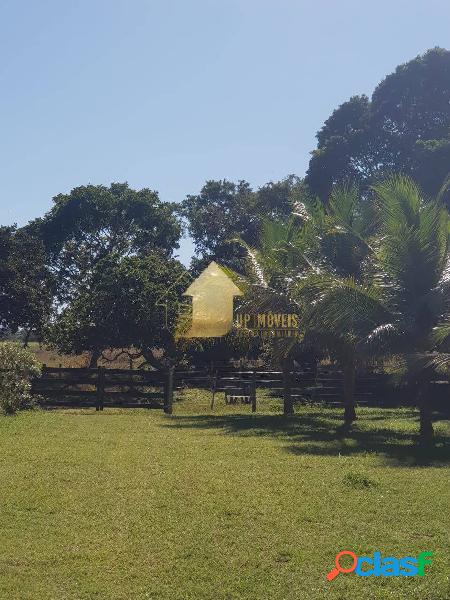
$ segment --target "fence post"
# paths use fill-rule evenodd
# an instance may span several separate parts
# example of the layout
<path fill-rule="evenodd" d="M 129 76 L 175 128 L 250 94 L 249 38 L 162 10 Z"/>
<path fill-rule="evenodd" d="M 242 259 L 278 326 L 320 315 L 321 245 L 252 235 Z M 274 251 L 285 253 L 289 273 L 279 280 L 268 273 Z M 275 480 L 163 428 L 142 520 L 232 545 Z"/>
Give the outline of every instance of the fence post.
<path fill-rule="evenodd" d="M 256 412 L 257 407 L 256 400 L 256 375 L 255 371 L 252 372 L 251 391 L 251 407 L 252 413 Z"/>
<path fill-rule="evenodd" d="M 283 384 L 284 416 L 291 416 L 294 414 L 292 397 L 291 380 L 291 362 L 287 359 L 284 360 L 282 365 L 283 371 Z"/>
<path fill-rule="evenodd" d="M 97 378 L 97 386 L 96 405 L 96 411 L 103 411 L 104 405 L 104 385 L 105 387 L 104 378 L 104 367 L 98 367 L 97 372 L 98 373 Z"/>
<path fill-rule="evenodd" d="M 167 378 L 165 383 L 164 406 L 164 412 L 167 414 L 172 414 L 173 395 L 174 373 L 174 366 L 169 366 L 167 373 Z"/>
<path fill-rule="evenodd" d="M 218 379 L 218 374 L 216 370 L 215 374 L 211 375 L 211 392 L 212 394 L 210 407 L 212 411 L 214 408 L 214 404 L 216 391 Z"/>

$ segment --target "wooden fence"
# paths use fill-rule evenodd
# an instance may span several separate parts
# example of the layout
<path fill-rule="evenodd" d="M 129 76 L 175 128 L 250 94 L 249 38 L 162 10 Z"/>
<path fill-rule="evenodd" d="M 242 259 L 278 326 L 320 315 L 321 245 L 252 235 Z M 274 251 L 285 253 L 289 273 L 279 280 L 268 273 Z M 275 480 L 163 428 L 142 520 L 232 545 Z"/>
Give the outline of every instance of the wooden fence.
<path fill-rule="evenodd" d="M 211 391 L 211 408 L 218 393 L 223 393 L 227 403 L 238 401 L 248 403 L 254 413 L 257 408 L 257 390 L 262 389 L 268 390 L 270 394 L 283 400 L 284 412 L 289 415 L 295 402 L 315 402 L 331 405 L 342 404 L 342 373 L 337 367 L 322 365 L 315 369 L 310 366 L 292 371 L 239 370 L 228 368 L 183 371 L 172 368 L 156 371 L 99 368 L 95 369 L 52 368 L 44 367 L 42 377 L 34 379 L 32 389 L 44 406 L 91 407 L 101 410 L 105 407 L 139 407 L 163 409 L 167 413 L 171 414 L 175 391 L 186 387 L 207 389 Z M 414 399 L 407 389 L 395 389 L 389 375 L 365 371 L 357 377 L 355 394 L 358 405 L 390 406 L 414 404 Z M 448 380 L 432 382 L 433 396 L 440 399 L 437 406 L 449 398 L 450 388 Z"/>
<path fill-rule="evenodd" d="M 218 371 L 213 378 L 212 390 L 213 394 L 211 405 L 213 408 L 215 392 L 224 392 L 226 402 L 228 397 L 243 397 L 245 401 L 252 405 L 252 411 L 256 411 L 256 389 L 263 389 L 270 390 L 270 394 L 283 399 L 284 411 L 288 415 L 293 409 L 293 402 L 318 402 L 329 405 L 342 404 L 343 389 L 342 382 L 342 372 L 334 366 L 320 366 L 315 369 L 310 366 L 302 369 L 279 371 L 264 371 L 260 370 L 240 371 Z M 357 377 L 355 394 L 357 403 L 362 406 L 374 401 L 377 397 L 380 404 L 387 400 L 387 391 L 390 379 L 387 375 L 366 372 Z"/>
<path fill-rule="evenodd" d="M 100 412 L 104 407 L 151 408 L 159 408 L 170 414 L 172 409 L 174 390 L 174 369 L 170 368 L 165 371 L 150 371 L 126 369 L 107 369 L 100 367 L 96 369 L 78 368 L 51 368 L 44 366 L 42 376 L 33 380 L 32 392 L 39 397 L 42 405 L 56 407 L 60 406 L 95 407 Z"/>

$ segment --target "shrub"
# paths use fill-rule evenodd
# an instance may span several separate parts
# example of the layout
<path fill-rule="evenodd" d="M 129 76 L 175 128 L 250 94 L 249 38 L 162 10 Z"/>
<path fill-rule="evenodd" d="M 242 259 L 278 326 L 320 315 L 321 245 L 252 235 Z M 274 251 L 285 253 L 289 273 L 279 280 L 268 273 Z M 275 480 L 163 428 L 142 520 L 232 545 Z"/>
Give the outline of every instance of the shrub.
<path fill-rule="evenodd" d="M 41 366 L 37 359 L 30 351 L 21 347 L 17 344 L 10 342 L 0 343 L 0 410 L 5 414 L 14 414 L 17 410 L 32 406 L 31 385 L 31 379 L 41 374 Z"/>

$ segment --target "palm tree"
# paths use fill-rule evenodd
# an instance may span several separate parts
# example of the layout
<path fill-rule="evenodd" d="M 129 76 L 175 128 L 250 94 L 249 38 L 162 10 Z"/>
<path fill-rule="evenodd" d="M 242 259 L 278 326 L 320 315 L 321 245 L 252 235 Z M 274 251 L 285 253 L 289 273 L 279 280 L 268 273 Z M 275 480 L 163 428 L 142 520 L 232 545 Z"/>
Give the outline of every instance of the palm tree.
<path fill-rule="evenodd" d="M 446 356 L 438 351 L 448 344 L 450 329 L 450 216 L 441 201 L 442 195 L 433 200 L 425 201 L 418 186 L 408 177 L 397 176 L 375 186 L 374 190 L 378 199 L 380 214 L 379 241 L 375 259 L 378 273 L 378 285 L 384 286 L 386 300 L 392 319 L 387 335 L 386 351 L 391 354 L 400 354 L 406 367 L 406 377 L 415 385 L 420 413 L 420 441 L 425 444 L 432 443 L 433 431 L 428 391 L 428 383 L 436 365 L 446 364 Z"/>
<path fill-rule="evenodd" d="M 346 327 L 341 326 L 345 321 L 339 299 L 352 291 L 360 296 L 360 301 L 371 303 L 373 313 L 376 307 L 378 320 L 383 313 L 380 307 L 379 298 L 367 284 L 367 258 L 373 251 L 369 242 L 374 222 L 371 205 L 361 203 L 357 188 L 349 184 L 334 189 L 327 207 L 316 201 L 305 198 L 295 200 L 293 218 L 284 222 L 265 222 L 256 248 L 247 248 L 253 278 L 253 292 L 250 302 L 260 310 L 275 305 L 279 309 L 282 304 L 295 307 L 302 314 L 302 326 L 305 334 L 304 344 L 314 347 L 323 354 L 328 354 L 342 366 L 344 375 L 344 420 L 350 424 L 356 417 L 354 401 L 355 373 L 361 353 L 358 349 L 362 337 L 371 333 L 367 320 L 355 319 L 352 312 L 352 327 L 348 326 L 349 321 L 347 316 Z M 284 363 L 294 345 L 294 341 L 277 342 L 276 349 Z M 340 308 L 334 314 L 333 307 Z"/>
<path fill-rule="evenodd" d="M 307 311 L 309 327 L 313 327 L 321 320 L 336 339 L 342 338 L 348 342 L 348 358 L 344 365 L 344 389 L 346 393 L 346 421 L 351 415 L 350 405 L 352 390 L 352 367 L 355 356 L 366 358 L 371 356 L 398 357 L 405 371 L 405 378 L 415 386 L 420 412 L 420 440 L 427 445 L 434 438 L 428 394 L 428 383 L 436 365 L 448 364 L 447 356 L 437 351 L 450 341 L 450 220 L 448 212 L 441 204 L 439 199 L 424 201 L 419 188 L 411 179 L 403 176 L 395 176 L 373 187 L 377 212 L 376 225 L 371 234 L 361 279 L 329 277 L 328 283 L 326 278 L 309 275 L 299 288 L 300 294 L 311 308 Z"/>
<path fill-rule="evenodd" d="M 355 388 L 356 372 L 359 365 L 368 359 L 365 342 L 386 312 L 378 289 L 371 281 L 371 258 L 373 254 L 372 239 L 374 235 L 376 221 L 372 204 L 363 201 L 356 187 L 352 185 L 343 185 L 334 187 L 323 218 L 316 220 L 316 235 L 319 241 L 320 253 L 320 268 L 307 272 L 296 284 L 293 294 L 303 306 L 302 322 L 307 338 L 314 344 L 323 349 L 343 368 L 344 421 L 348 426 L 356 419 L 355 402 Z"/>
<path fill-rule="evenodd" d="M 439 198 L 425 201 L 413 180 L 403 176 L 395 176 L 373 187 L 373 201 L 361 198 L 356 188 L 348 185 L 335 188 L 326 209 L 314 201 L 298 202 L 294 215 L 290 222 L 265 224 L 257 249 L 248 248 L 259 297 L 267 303 L 282 299 L 297 306 L 301 311 L 305 338 L 324 350 L 342 366 L 344 375 L 344 420 L 349 425 L 356 417 L 354 402 L 355 373 L 358 365 L 376 356 L 401 358 L 407 379 L 415 384 L 420 411 L 420 439 L 426 443 L 432 441 L 433 431 L 427 395 L 427 382 L 434 367 L 449 365 L 448 355 L 441 352 L 450 346 L 450 217 Z"/>

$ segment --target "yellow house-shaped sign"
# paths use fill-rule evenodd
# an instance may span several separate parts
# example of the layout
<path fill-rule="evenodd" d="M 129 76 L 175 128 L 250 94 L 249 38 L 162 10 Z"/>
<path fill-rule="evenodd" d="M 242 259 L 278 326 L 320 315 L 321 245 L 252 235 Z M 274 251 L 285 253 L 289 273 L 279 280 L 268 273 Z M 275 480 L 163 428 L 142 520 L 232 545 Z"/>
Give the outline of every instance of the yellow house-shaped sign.
<path fill-rule="evenodd" d="M 187 338 L 204 337 L 221 337 L 231 330 L 233 323 L 233 300 L 235 296 L 243 296 L 242 292 L 225 273 L 218 264 L 213 261 L 186 290 L 183 295 L 192 297 L 192 319 L 190 327 L 182 336 Z"/>

